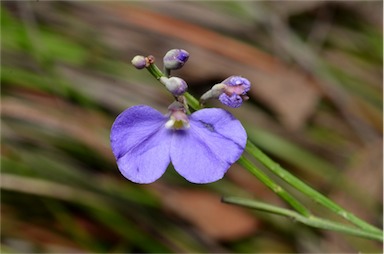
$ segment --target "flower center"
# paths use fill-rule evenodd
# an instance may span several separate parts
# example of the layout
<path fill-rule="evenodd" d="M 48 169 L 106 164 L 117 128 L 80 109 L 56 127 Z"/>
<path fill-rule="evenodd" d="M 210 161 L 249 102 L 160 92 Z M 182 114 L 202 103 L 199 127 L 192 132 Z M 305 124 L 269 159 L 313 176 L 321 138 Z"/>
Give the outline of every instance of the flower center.
<path fill-rule="evenodd" d="M 165 126 L 167 129 L 171 129 L 180 130 L 187 129 L 190 127 L 189 120 L 186 114 L 180 110 L 175 110 L 177 111 L 172 111 L 169 119 L 166 123 Z"/>

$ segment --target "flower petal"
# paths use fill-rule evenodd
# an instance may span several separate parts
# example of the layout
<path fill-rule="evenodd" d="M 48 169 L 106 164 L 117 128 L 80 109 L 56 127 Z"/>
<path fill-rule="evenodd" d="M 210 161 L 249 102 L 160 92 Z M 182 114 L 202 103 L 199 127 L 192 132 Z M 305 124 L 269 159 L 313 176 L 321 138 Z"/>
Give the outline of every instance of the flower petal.
<path fill-rule="evenodd" d="M 176 131 L 172 140 L 170 153 L 171 159 L 176 171 L 190 182 L 197 183 L 209 183 L 221 179 L 228 169 L 241 155 L 245 147 L 247 136 L 242 124 L 228 112 L 222 109 L 211 108 L 197 111 L 190 116 L 190 128 L 186 130 Z"/>
<path fill-rule="evenodd" d="M 129 108 L 119 115 L 116 119 L 112 127 L 110 137 L 112 150 L 116 158 L 119 169 L 124 176 L 130 180 L 137 183 L 151 183 L 158 179 L 165 171 L 170 161 L 169 151 L 172 134 L 164 126 L 167 118 L 156 110 L 148 106 L 141 105 Z"/>
<path fill-rule="evenodd" d="M 243 101 L 241 97 L 240 96 L 236 94 L 231 94 L 233 95 L 229 96 L 228 95 L 224 93 L 219 96 L 220 103 L 221 102 L 223 104 L 233 108 L 237 108 L 241 106 Z"/>

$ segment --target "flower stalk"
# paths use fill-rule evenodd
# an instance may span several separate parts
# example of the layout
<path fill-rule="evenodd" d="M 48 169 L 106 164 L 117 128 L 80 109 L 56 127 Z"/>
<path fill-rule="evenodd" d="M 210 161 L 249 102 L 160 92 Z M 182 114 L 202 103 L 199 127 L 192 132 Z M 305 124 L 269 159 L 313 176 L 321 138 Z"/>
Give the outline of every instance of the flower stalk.
<path fill-rule="evenodd" d="M 271 159 L 259 149 L 250 141 L 248 139 L 245 151 L 262 163 L 268 169 L 276 175 L 307 196 L 313 200 L 334 212 L 367 232 L 383 234 L 382 230 L 375 227 L 357 217 L 353 214 L 347 211 L 335 203 L 294 176 Z M 264 178 L 258 169 L 242 156 L 237 162 L 254 175 L 258 177 L 266 186 L 270 187 L 270 189 L 275 190 L 274 185 L 278 186 L 271 180 Z M 291 199 L 290 195 L 283 194 L 283 196 L 273 191 L 281 197 L 301 214 L 304 216 L 310 214 L 306 208 L 301 207 L 302 205 L 297 201 Z M 193 104 L 193 108 L 197 107 L 198 110 L 200 106 L 199 104 Z M 188 102 L 194 101 L 189 94 Z"/>
<path fill-rule="evenodd" d="M 148 56 L 149 59 L 151 57 L 152 60 L 150 61 L 148 66 L 146 68 L 152 76 L 156 78 L 158 80 L 160 80 L 161 77 L 165 77 L 165 75 L 163 73 L 157 66 L 154 62 L 154 57 L 152 56 Z"/>
<path fill-rule="evenodd" d="M 247 140 L 245 150 L 248 154 L 263 164 L 266 168 L 305 195 L 325 207 L 334 212 L 355 225 L 360 228 L 352 227 L 332 221 L 316 217 L 298 200 L 274 181 L 243 155 L 239 158 L 237 162 L 273 191 L 295 210 L 295 211 L 274 206 L 252 200 L 230 197 L 223 198 L 223 202 L 240 205 L 292 218 L 306 225 L 318 228 L 336 231 L 344 233 L 376 240 L 383 241 L 382 235 L 383 231 L 362 220 L 346 210 L 302 181 L 297 178 L 271 159 L 259 149 L 249 140 Z M 187 92 L 177 95 L 174 92 L 175 99 L 183 105 L 185 110 L 189 115 L 188 106 L 197 111 L 202 109 L 206 100 L 211 99 L 219 99 L 224 104 L 231 107 L 239 107 L 243 101 L 247 99 L 246 93 L 249 89 L 250 84 L 249 81 L 238 76 L 231 76 L 202 96 L 200 101 Z M 165 74 L 156 66 L 153 56 L 147 56 L 145 68 L 150 72 L 150 74 L 166 86 L 162 81 L 169 78 L 171 69 L 177 69 L 183 65 L 188 58 L 184 55 L 177 56 L 180 58 L 174 58 L 173 54 L 181 53 L 177 51 L 172 51 L 170 55 L 165 60 L 169 66 L 165 68 Z M 138 67 L 142 66 L 141 59 L 136 60 Z"/>
<path fill-rule="evenodd" d="M 247 159 L 243 156 L 237 161 L 237 162 L 255 176 L 268 187 L 280 197 L 285 201 L 293 208 L 298 212 L 304 216 L 308 217 L 311 214 L 309 210 L 299 201 L 286 191 L 279 185 L 277 184 L 264 173 L 253 164 Z"/>
<path fill-rule="evenodd" d="M 383 235 L 383 231 L 362 220 L 344 209 L 331 200 L 309 186 L 291 174 L 271 159 L 259 149 L 250 141 L 248 139 L 245 151 L 259 161 L 276 175 L 310 198 L 344 218 L 362 229 L 362 233 L 352 234 L 357 235 L 362 235 L 371 233 L 377 235 L 367 238 L 382 240 L 382 237 L 378 239 L 377 234 Z M 255 176 L 284 200 L 300 214 L 305 217 L 311 216 L 313 218 L 310 212 L 298 201 L 292 196 L 289 193 L 281 194 L 281 192 L 276 192 L 278 185 L 269 178 L 263 176 L 267 176 L 259 170 L 250 162 L 242 156 L 238 161 L 238 163 Z M 187 99 L 189 104 L 193 109 L 197 110 L 201 108 L 201 106 L 197 99 L 192 96 L 193 95 L 188 94 Z M 329 223 L 337 223 L 335 222 L 329 221 Z M 335 231 L 344 232 L 341 230 L 337 230 Z M 308 223 L 303 223 L 308 225 Z"/>

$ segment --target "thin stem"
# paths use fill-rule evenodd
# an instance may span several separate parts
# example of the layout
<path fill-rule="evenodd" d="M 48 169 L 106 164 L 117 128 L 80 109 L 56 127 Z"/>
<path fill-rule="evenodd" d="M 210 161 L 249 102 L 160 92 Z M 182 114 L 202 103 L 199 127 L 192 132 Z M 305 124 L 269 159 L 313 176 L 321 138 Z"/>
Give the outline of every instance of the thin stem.
<path fill-rule="evenodd" d="M 357 217 L 353 214 L 347 211 L 338 205 L 334 202 L 312 188 L 284 169 L 278 164 L 271 159 L 253 144 L 248 140 L 246 147 L 246 151 L 257 159 L 265 166 L 275 174 L 281 178 L 301 192 L 305 194 L 315 201 L 339 215 L 354 224 L 367 231 L 382 234 L 381 230 L 371 225 Z"/>
<path fill-rule="evenodd" d="M 171 70 L 167 68 L 164 67 L 163 70 L 164 75 L 169 78 L 171 74 Z"/>
<path fill-rule="evenodd" d="M 332 221 L 319 218 L 312 215 L 308 217 L 302 215 L 294 211 L 278 207 L 261 202 L 242 198 L 232 197 L 223 197 L 222 201 L 226 203 L 234 204 L 243 206 L 280 215 L 288 217 L 296 221 L 312 227 L 323 229 L 336 231 L 348 234 L 366 238 L 380 241 L 384 241 L 381 233 L 376 232 L 372 232 L 362 231 L 361 229 L 355 228 L 348 226 Z"/>
<path fill-rule="evenodd" d="M 155 65 L 157 64 L 152 63 L 147 67 L 146 67 L 148 71 L 149 71 L 152 76 L 154 76 L 158 81 L 161 77 L 165 77 L 165 76 L 161 70 Z"/>
<path fill-rule="evenodd" d="M 196 98 L 187 92 L 185 93 L 184 94 L 185 98 L 186 98 L 188 103 L 192 109 L 197 110 L 201 109 L 199 102 Z"/>
<path fill-rule="evenodd" d="M 243 156 L 238 160 L 238 163 L 248 170 L 251 173 L 255 176 L 268 187 L 301 214 L 305 216 L 310 216 L 310 211 L 295 198 L 281 187 L 277 184 L 259 169 Z"/>

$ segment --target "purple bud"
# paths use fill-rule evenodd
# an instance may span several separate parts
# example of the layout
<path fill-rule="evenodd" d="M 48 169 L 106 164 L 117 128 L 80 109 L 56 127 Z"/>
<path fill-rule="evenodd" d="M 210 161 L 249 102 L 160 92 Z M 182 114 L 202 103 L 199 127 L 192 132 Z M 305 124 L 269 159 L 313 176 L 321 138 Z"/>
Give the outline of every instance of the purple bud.
<path fill-rule="evenodd" d="M 226 86 L 223 90 L 223 92 L 219 97 L 220 102 L 228 106 L 233 108 L 237 108 L 241 106 L 242 102 L 249 98 L 245 95 L 250 89 L 251 84 L 250 84 L 249 80 L 246 79 L 239 76 L 232 76 L 221 82 Z"/>
<path fill-rule="evenodd" d="M 222 83 L 228 85 L 226 91 L 227 92 L 235 93 L 239 95 L 245 95 L 250 89 L 251 84 L 249 80 L 246 79 L 239 76 L 231 76 L 223 81 Z"/>
<path fill-rule="evenodd" d="M 175 96 L 179 96 L 185 93 L 186 92 L 188 87 L 186 82 L 182 79 L 177 77 L 165 78 L 167 77 L 161 77 L 160 80 L 161 83 L 164 84 L 167 89 Z"/>
<path fill-rule="evenodd" d="M 131 62 L 134 67 L 138 69 L 142 69 L 146 67 L 147 65 L 147 58 L 143 56 L 139 55 L 138 55 L 134 57 Z"/>
<path fill-rule="evenodd" d="M 186 51 L 182 49 L 172 49 L 166 53 L 163 59 L 164 65 L 165 68 L 168 69 L 173 70 L 180 69 L 187 61 L 189 57 L 189 53 Z"/>
<path fill-rule="evenodd" d="M 231 76 L 220 83 L 213 86 L 211 89 L 201 96 L 200 101 L 203 105 L 208 99 L 219 99 L 221 103 L 230 107 L 235 108 L 240 107 L 243 101 L 247 100 L 249 98 L 245 95 L 250 89 L 250 82 L 246 79 L 239 76 Z"/>

